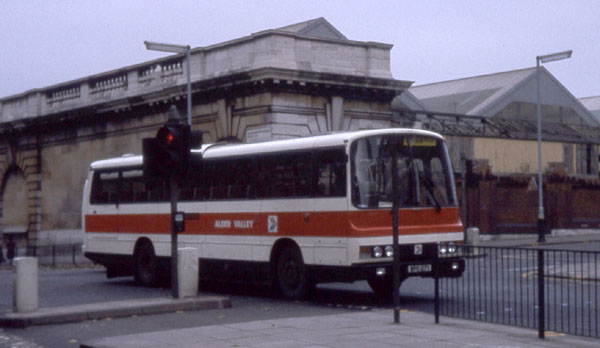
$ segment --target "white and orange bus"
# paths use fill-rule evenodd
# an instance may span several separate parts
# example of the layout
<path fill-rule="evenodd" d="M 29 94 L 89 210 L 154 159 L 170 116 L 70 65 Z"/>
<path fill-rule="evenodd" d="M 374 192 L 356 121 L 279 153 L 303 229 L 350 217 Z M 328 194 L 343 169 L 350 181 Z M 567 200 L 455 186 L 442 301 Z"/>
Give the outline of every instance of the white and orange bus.
<path fill-rule="evenodd" d="M 250 144 L 212 144 L 193 151 L 202 153 L 202 167 L 192 171 L 180 186 L 178 211 L 185 211 L 185 231 L 178 235 L 179 247 L 193 247 L 199 250 L 201 279 L 268 280 L 288 298 L 303 297 L 315 283 L 323 282 L 367 280 L 374 291 L 387 296 L 392 290 L 392 158 L 397 158 L 399 205 L 399 242 L 402 280 L 410 276 L 432 277 L 436 269 L 441 277 L 459 277 L 464 269 L 464 261 L 456 252 L 455 243 L 463 242 L 463 227 L 460 220 L 452 168 L 445 142 L 437 133 L 410 129 L 383 129 L 351 132 Z M 143 173 L 141 156 L 125 156 L 92 163 L 84 189 L 82 216 L 85 235 L 85 256 L 105 266 L 109 277 L 133 274 L 138 283 L 152 286 L 160 274 L 168 273 L 170 254 L 170 209 L 168 187 L 164 182 L 146 178 Z"/>

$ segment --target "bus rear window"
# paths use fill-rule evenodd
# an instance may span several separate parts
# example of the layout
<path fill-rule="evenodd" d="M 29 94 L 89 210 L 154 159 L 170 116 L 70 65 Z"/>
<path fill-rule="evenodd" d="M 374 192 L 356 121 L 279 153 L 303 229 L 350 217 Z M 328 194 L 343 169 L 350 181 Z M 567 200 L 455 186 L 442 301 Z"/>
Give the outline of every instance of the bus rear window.
<path fill-rule="evenodd" d="M 119 200 L 119 171 L 112 171 L 110 172 L 95 172 L 93 177 L 90 201 L 91 204 L 116 204 Z"/>
<path fill-rule="evenodd" d="M 134 203 L 155 202 L 166 201 L 168 197 L 168 189 L 166 183 L 159 180 L 151 180 L 143 176 L 143 171 L 139 168 L 131 169 L 115 169 L 95 172 L 92 181 L 90 200 L 90 204 L 113 204 Z"/>

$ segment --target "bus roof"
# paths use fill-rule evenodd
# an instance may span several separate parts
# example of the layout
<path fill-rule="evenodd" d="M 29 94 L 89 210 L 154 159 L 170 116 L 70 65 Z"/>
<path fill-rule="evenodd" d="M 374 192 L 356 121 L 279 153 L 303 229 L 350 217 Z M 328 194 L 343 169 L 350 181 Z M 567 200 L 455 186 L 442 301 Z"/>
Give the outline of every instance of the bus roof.
<path fill-rule="evenodd" d="M 204 144 L 200 149 L 190 150 L 193 152 L 201 152 L 204 158 L 214 158 L 286 151 L 291 151 L 310 148 L 317 148 L 342 146 L 359 138 L 383 134 L 424 135 L 444 139 L 441 135 L 429 131 L 413 129 L 395 128 L 380 129 L 344 132 L 313 136 L 248 144 L 222 144 L 218 143 Z M 142 164 L 142 155 L 125 155 L 120 157 L 96 161 L 91 164 L 91 169 L 96 169 L 120 167 L 138 166 Z"/>

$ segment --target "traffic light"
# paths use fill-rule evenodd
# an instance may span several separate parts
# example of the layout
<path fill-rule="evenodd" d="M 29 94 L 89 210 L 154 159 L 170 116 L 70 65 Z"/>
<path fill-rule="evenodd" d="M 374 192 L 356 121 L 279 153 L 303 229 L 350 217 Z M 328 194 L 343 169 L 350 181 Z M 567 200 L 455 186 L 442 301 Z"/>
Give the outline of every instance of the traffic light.
<path fill-rule="evenodd" d="M 176 118 L 170 118 L 168 122 L 158 130 L 154 138 L 147 138 L 143 139 L 143 165 L 144 175 L 150 177 L 157 177 L 166 179 L 172 176 L 181 178 L 187 174 L 188 168 L 192 165 L 197 167 L 202 158 L 200 154 L 192 154 L 190 151 L 192 147 L 199 148 L 202 143 L 202 134 L 198 131 L 191 131 L 190 126 L 185 124 L 180 124 Z"/>

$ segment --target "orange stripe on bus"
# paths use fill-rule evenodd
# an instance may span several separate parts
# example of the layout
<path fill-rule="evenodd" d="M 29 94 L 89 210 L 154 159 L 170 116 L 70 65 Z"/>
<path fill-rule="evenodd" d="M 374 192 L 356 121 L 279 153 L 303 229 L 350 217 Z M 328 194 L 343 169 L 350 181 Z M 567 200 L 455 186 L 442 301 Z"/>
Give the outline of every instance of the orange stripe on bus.
<path fill-rule="evenodd" d="M 388 236 L 392 233 L 392 215 L 389 210 L 362 210 L 359 211 L 262 213 L 217 213 L 193 214 L 191 219 L 186 218 L 186 231 L 182 234 L 239 235 L 249 236 L 274 235 L 316 237 L 365 237 Z M 166 234 L 170 233 L 170 214 L 116 214 L 114 215 L 85 215 L 86 232 L 111 233 Z M 458 208 L 446 208 L 439 212 L 431 209 L 399 210 L 399 234 L 404 235 L 425 234 L 464 231 L 459 218 Z M 275 233 L 268 233 L 270 216 L 277 216 L 277 228 Z"/>

